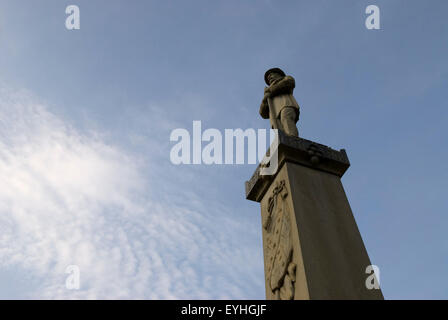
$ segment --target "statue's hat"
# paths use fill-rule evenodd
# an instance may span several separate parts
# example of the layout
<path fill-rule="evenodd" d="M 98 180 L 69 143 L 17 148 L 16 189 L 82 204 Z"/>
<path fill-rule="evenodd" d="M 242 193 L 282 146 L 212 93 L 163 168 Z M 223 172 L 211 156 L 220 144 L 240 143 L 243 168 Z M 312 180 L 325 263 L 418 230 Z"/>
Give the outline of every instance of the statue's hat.
<path fill-rule="evenodd" d="M 283 76 L 287 75 L 279 68 L 272 68 L 267 71 L 266 72 L 264 76 L 264 79 L 267 85 L 269 85 L 268 79 L 268 75 L 271 73 L 275 73 L 274 72 L 279 74 Z"/>

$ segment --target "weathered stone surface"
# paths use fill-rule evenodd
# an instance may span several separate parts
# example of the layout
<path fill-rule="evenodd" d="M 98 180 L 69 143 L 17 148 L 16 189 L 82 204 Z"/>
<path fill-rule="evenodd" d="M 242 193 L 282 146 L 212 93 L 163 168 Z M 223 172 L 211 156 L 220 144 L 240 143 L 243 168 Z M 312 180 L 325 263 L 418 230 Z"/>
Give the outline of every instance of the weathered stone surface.
<path fill-rule="evenodd" d="M 280 133 L 279 156 L 279 169 L 274 176 L 260 176 L 258 167 L 250 181 L 246 182 L 246 198 L 260 203 L 261 211 L 266 293 L 266 299 L 383 299 L 381 290 L 375 289 L 368 290 L 365 284 L 367 277 L 365 270 L 371 263 L 359 232 L 340 179 L 350 165 L 345 150 L 337 151 L 318 143 Z"/>
<path fill-rule="evenodd" d="M 338 151 L 321 144 L 301 138 L 288 135 L 279 130 L 278 133 L 279 142 L 278 153 L 278 162 L 279 170 L 286 161 L 296 163 L 319 170 L 331 173 L 337 175 L 341 178 L 350 165 L 347 155 L 344 149 Z M 276 176 L 260 176 L 260 167 L 258 167 L 250 180 L 246 182 L 245 186 L 246 190 L 246 198 L 255 201 L 260 202 L 267 188 Z"/>

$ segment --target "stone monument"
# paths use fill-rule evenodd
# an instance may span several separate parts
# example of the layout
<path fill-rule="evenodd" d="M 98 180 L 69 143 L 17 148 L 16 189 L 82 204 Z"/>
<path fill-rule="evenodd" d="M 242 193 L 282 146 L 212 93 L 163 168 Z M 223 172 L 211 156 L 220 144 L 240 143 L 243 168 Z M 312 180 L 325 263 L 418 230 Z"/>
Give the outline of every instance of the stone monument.
<path fill-rule="evenodd" d="M 270 119 L 272 128 L 278 129 L 278 148 L 272 151 L 278 158 L 278 169 L 274 175 L 260 175 L 260 165 L 249 181 L 246 182 L 246 198 L 260 203 L 261 211 L 266 295 L 266 299 L 384 299 L 380 289 L 368 289 L 366 285 L 366 269 L 371 263 L 358 229 L 340 179 L 350 165 L 345 149 L 338 151 L 321 144 L 298 137 L 296 126 L 299 116 L 299 106 L 293 96 L 294 78 L 287 76 L 281 69 L 275 68 L 267 71 L 265 77 L 267 86 L 260 108 L 261 117 Z"/>

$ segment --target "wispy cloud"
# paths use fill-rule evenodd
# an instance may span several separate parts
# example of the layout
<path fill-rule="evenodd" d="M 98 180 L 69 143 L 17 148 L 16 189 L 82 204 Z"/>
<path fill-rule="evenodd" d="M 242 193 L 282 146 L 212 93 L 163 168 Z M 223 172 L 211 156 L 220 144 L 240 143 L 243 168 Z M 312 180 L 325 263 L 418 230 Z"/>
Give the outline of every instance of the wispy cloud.
<path fill-rule="evenodd" d="M 142 175 L 144 164 L 137 155 L 129 155 L 116 146 L 105 144 L 100 134 L 80 132 L 68 123 L 50 112 L 47 106 L 27 92 L 12 90 L 2 87 L 0 91 L 0 204 L 0 273 L 15 270 L 30 277 L 30 287 L 15 293 L 18 298 L 162 298 L 258 298 L 263 286 L 260 270 L 258 248 L 240 246 L 232 234 L 245 232 L 249 227 L 226 218 L 225 208 L 217 206 L 214 210 L 221 211 L 219 215 L 205 214 L 198 197 L 183 207 L 152 198 L 150 186 L 164 181 L 149 181 Z M 65 286 L 65 270 L 68 265 L 78 265 L 81 273 L 81 289 L 68 291 Z M 5 297 L 14 283 L 0 289 Z M 182 190 L 173 190 L 173 197 Z"/>

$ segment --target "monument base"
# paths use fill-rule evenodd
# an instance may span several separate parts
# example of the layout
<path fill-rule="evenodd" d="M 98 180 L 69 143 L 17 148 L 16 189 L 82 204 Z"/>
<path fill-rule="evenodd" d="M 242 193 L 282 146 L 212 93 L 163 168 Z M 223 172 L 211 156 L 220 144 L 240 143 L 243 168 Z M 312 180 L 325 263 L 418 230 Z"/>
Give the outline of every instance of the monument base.
<path fill-rule="evenodd" d="M 371 263 L 358 229 L 340 179 L 350 165 L 345 150 L 337 151 L 320 144 L 300 138 L 286 135 L 279 130 L 278 169 L 275 175 L 262 176 L 258 167 L 250 180 L 246 182 L 246 198 L 260 203 L 261 209 L 266 295 L 266 299 L 384 299 L 380 289 L 369 289 L 366 283 L 368 276 L 366 269 Z"/>

